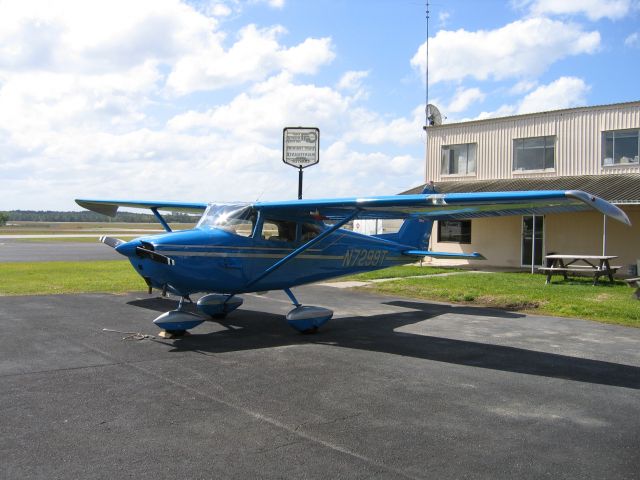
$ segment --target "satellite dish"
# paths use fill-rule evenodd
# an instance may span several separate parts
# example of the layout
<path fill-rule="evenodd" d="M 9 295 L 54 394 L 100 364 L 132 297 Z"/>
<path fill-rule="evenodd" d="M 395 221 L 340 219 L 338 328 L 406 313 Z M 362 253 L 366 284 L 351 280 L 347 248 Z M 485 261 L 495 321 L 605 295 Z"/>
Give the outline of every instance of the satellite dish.
<path fill-rule="evenodd" d="M 442 124 L 442 116 L 439 110 L 436 106 L 432 104 L 428 104 L 426 108 L 427 126 L 437 126 Z"/>

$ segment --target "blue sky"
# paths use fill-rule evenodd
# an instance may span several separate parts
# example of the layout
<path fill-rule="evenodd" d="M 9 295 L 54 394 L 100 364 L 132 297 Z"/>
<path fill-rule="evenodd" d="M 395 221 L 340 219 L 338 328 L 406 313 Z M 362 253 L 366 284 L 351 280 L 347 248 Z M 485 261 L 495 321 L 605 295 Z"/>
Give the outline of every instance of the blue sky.
<path fill-rule="evenodd" d="M 305 197 L 393 194 L 424 182 L 425 3 L 415 0 L 221 0 L 181 2 L 177 0 L 45 1 L 0 0 L 0 209 L 75 209 L 75 197 L 217 201 L 295 198 L 298 174 L 281 162 L 281 128 L 291 125 L 318 126 L 321 131 L 321 161 L 305 172 Z M 513 0 L 509 2 L 451 0 L 430 4 L 430 97 L 450 122 L 580 106 L 640 100 L 637 83 L 640 71 L 640 7 L 637 0 Z"/>

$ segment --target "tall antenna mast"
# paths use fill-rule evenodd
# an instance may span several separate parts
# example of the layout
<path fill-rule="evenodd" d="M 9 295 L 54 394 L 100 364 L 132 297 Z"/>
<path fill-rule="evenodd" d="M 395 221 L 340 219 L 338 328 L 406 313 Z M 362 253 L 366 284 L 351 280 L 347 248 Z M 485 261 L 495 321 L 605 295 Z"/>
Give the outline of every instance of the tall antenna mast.
<path fill-rule="evenodd" d="M 426 83 L 425 92 L 425 126 L 429 124 L 428 111 L 427 107 L 429 103 L 429 63 L 428 65 L 429 57 L 429 20 L 430 16 L 429 5 L 429 1 L 427 0 L 426 3 L 426 34 L 427 38 L 426 43 L 426 64 L 425 85 Z"/>

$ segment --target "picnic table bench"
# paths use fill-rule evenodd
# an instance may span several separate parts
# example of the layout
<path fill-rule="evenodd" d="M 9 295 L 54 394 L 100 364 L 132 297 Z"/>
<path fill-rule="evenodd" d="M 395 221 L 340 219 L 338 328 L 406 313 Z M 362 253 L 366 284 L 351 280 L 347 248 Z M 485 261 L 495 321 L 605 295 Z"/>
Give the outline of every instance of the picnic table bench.
<path fill-rule="evenodd" d="M 551 277 L 555 274 L 562 274 L 566 281 L 569 272 L 578 273 L 585 273 L 592 274 L 594 278 L 593 285 L 597 285 L 598 279 L 602 276 L 608 276 L 611 283 L 614 283 L 613 276 L 621 266 L 611 266 L 609 261 L 618 258 L 617 256 L 581 255 L 557 254 L 552 254 L 545 257 L 547 266 L 538 268 L 539 272 L 546 273 L 546 284 L 551 283 Z"/>

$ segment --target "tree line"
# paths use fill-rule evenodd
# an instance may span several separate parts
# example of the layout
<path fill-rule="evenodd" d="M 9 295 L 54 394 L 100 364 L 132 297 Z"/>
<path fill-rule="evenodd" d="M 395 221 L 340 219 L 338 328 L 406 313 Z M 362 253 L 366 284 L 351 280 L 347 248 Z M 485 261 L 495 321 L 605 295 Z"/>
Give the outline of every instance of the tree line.
<path fill-rule="evenodd" d="M 14 211 L 0 212 L 0 226 L 4 225 L 8 221 L 30 221 L 53 222 L 112 222 L 135 223 L 152 223 L 157 221 L 154 215 L 148 214 L 125 212 L 118 212 L 115 217 L 111 217 L 90 211 L 69 211 L 65 212 L 57 211 L 42 211 L 20 210 L 12 210 Z M 181 213 L 163 215 L 166 221 L 172 223 L 193 223 L 197 221 L 199 217 Z"/>

